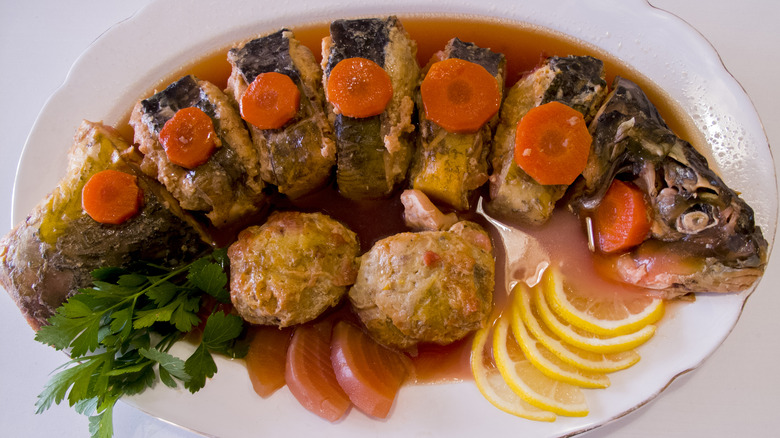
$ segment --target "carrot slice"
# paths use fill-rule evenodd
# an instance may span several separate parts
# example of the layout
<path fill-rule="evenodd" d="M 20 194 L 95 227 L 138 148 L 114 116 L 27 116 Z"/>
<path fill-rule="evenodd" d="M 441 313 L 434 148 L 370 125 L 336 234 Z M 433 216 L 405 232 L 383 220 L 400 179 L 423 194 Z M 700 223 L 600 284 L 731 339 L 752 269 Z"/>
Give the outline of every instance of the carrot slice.
<path fill-rule="evenodd" d="M 82 188 L 82 207 L 85 212 L 96 221 L 105 224 L 121 224 L 138 213 L 143 202 L 143 191 L 138 185 L 136 176 L 124 172 L 113 170 L 103 170 L 93 175 Z"/>
<path fill-rule="evenodd" d="M 515 142 L 514 159 L 518 166 L 539 183 L 544 185 L 571 184 L 582 172 L 585 168 L 592 140 L 582 114 L 561 102 L 550 102 L 531 109 L 520 121 L 517 126 Z"/>
<path fill-rule="evenodd" d="M 393 404 L 397 394 L 409 371 L 411 365 L 407 357 L 378 343 L 356 326 L 346 321 L 340 321 L 335 325 L 331 342 L 331 359 L 337 380 L 355 406 L 366 414 L 379 418 L 386 418 Z"/>
<path fill-rule="evenodd" d="M 469 133 L 478 131 L 484 124 L 498 112 L 501 99 L 499 86 L 495 78 L 483 67 L 475 63 L 456 58 L 449 58 L 432 65 L 421 84 L 420 90 L 426 117 L 441 126 L 447 131 L 457 133 Z"/>
<path fill-rule="evenodd" d="M 329 421 L 334 422 L 344 416 L 351 405 L 349 398 L 339 384 L 333 368 L 330 356 L 330 347 L 332 323 L 329 319 L 318 322 L 297 326 L 288 349 L 285 377 L 288 387 L 295 398 L 308 410 Z"/>
<path fill-rule="evenodd" d="M 641 243 L 647 238 L 651 225 L 648 215 L 648 211 L 643 192 L 633 184 L 615 179 L 597 208 L 593 217 L 594 236 L 600 250 L 605 253 L 612 253 L 629 249 Z"/>
<path fill-rule="evenodd" d="M 382 113 L 392 98 L 393 92 L 392 82 L 388 74 L 381 66 L 366 58 L 348 58 L 339 62 L 331 71 L 327 81 L 328 100 L 343 115 L 355 118 L 363 118 L 377 115 Z"/>
<path fill-rule="evenodd" d="M 172 118 L 165 123 L 159 134 L 159 138 L 169 160 L 173 163 L 188 169 L 192 169 L 206 162 L 217 147 L 217 135 L 211 118 L 198 108 L 194 107 L 188 107 L 177 111 Z"/>
<path fill-rule="evenodd" d="M 243 119 L 260 129 L 279 129 L 297 114 L 300 102 L 300 90 L 289 76 L 275 72 L 266 72 L 258 75 L 241 97 L 240 108 L 241 115 Z"/>
<path fill-rule="evenodd" d="M 278 328 L 274 326 L 258 326 L 253 329 L 249 348 L 245 358 L 251 382 L 256 393 L 262 397 L 266 398 L 285 385 L 285 374 L 287 351 L 291 341 L 292 329 L 288 328 Z"/>

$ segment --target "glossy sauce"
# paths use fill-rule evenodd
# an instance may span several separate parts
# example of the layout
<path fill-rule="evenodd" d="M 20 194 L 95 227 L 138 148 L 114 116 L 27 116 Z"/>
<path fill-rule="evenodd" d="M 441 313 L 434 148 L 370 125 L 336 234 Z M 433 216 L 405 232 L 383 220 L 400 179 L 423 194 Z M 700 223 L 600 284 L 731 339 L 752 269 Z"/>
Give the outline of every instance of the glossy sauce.
<path fill-rule="evenodd" d="M 673 100 L 650 81 L 604 52 L 594 47 L 564 35 L 532 27 L 523 27 L 507 22 L 463 16 L 440 17 L 401 16 L 402 23 L 418 44 L 418 62 L 422 66 L 453 37 L 503 53 L 507 59 L 507 87 L 511 86 L 526 72 L 531 71 L 546 56 L 591 55 L 604 61 L 609 85 L 617 74 L 628 78 L 640 85 L 658 109 L 671 129 L 694 145 L 701 146 L 704 142 L 689 116 L 673 105 Z M 403 223 L 403 208 L 397 193 L 388 199 L 376 201 L 351 201 L 339 196 L 333 185 L 293 202 L 283 198 L 272 200 L 273 208 L 281 210 L 321 211 L 344 223 L 359 235 L 362 253 L 369 250 L 376 241 L 387 236 L 408 230 Z M 537 228 L 518 227 L 542 241 L 563 273 L 588 289 L 614 293 L 628 292 L 628 286 L 607 281 L 596 273 L 593 256 L 588 250 L 585 234 L 578 219 L 566 211 L 559 209 L 548 224 Z M 472 336 L 448 346 L 421 346 L 417 355 L 411 358 L 417 368 L 415 379 L 418 383 L 437 383 L 472 379 L 469 358 Z M 149 96 L 185 74 L 192 74 L 225 89 L 230 70 L 225 48 L 189 65 L 177 69 L 150 89 Z M 500 313 L 508 300 L 508 294 L 504 286 L 503 270 L 504 256 L 498 235 L 485 220 L 472 212 L 460 216 L 479 223 L 492 232 L 496 255 L 496 269 L 495 314 Z M 319 62 L 321 55 L 320 45 L 322 38 L 328 35 L 328 24 L 292 26 L 296 38 L 310 48 Z M 117 127 L 128 140 L 132 139 L 132 129 L 125 121 Z M 259 224 L 265 219 L 262 215 L 254 220 Z M 481 195 L 488 196 L 484 186 Z M 696 147 L 705 153 L 706 148 Z"/>

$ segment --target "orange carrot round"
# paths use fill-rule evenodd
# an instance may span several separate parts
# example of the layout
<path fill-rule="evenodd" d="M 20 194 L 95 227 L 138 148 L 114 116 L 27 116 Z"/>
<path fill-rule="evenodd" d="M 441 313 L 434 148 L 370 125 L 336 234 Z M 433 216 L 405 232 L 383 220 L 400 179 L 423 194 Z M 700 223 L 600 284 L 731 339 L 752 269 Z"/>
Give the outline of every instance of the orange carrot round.
<path fill-rule="evenodd" d="M 592 140 L 582 114 L 578 111 L 560 102 L 550 102 L 531 109 L 520 121 L 517 126 L 515 141 L 514 159 L 518 166 L 539 183 L 544 185 L 571 184 L 582 172 L 585 168 Z"/>
<path fill-rule="evenodd" d="M 373 61 L 363 58 L 348 58 L 339 62 L 331 71 L 327 81 L 328 100 L 340 113 L 346 116 L 356 118 L 363 118 L 377 115 L 382 113 L 392 98 L 393 90 L 391 79 L 385 70 Z"/>
<path fill-rule="evenodd" d="M 143 201 L 143 191 L 138 185 L 136 176 L 124 172 L 113 170 L 103 170 L 93 175 L 82 188 L 82 207 L 85 212 L 96 221 L 105 224 L 121 224 L 138 213 Z"/>
<path fill-rule="evenodd" d="M 607 253 L 613 253 L 627 250 L 641 243 L 647 238 L 651 225 L 648 215 L 648 208 L 642 191 L 631 183 L 614 180 L 595 212 L 593 217 L 594 237 L 600 251 Z"/>
<path fill-rule="evenodd" d="M 300 90 L 289 76 L 275 72 L 266 72 L 258 75 L 241 97 L 240 110 L 242 118 L 259 129 L 279 129 L 297 114 L 300 102 Z"/>
<path fill-rule="evenodd" d="M 159 138 L 169 160 L 173 163 L 188 169 L 192 169 L 206 162 L 217 147 L 217 135 L 211 118 L 198 108 L 194 107 L 188 107 L 177 111 L 172 118 L 165 123 L 159 134 Z"/>
<path fill-rule="evenodd" d="M 476 132 L 491 118 L 498 112 L 501 99 L 499 86 L 495 78 L 483 67 L 478 64 L 456 58 L 450 58 L 433 64 L 422 82 L 420 90 L 426 117 L 441 126 L 447 131 L 457 133 L 465 133 Z"/>

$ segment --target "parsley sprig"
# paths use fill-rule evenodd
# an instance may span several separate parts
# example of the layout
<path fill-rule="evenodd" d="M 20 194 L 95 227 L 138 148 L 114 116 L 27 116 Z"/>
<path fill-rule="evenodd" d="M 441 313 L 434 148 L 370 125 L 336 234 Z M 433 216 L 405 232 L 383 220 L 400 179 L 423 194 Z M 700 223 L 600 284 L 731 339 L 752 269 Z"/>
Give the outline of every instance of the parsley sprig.
<path fill-rule="evenodd" d="M 191 392 L 197 392 L 218 371 L 212 352 L 239 358 L 246 354 L 246 345 L 239 341 L 244 325 L 240 317 L 209 308 L 215 303 L 228 303 L 230 299 L 226 288 L 228 259 L 224 250 L 217 250 L 182 267 L 168 268 L 148 263 L 140 263 L 130 268 L 102 268 L 92 272 L 94 286 L 81 290 L 62 305 L 36 335 L 36 340 L 60 350 L 68 350 L 72 359 L 57 369 L 36 402 L 38 414 L 66 399 L 77 412 L 89 416 L 90 433 L 94 437 L 109 437 L 113 436 L 112 415 L 114 404 L 123 396 L 137 394 L 155 385 L 158 380 L 167 386 L 175 388 L 178 380 Z M 201 316 L 207 317 L 198 348 L 184 361 L 168 352 L 175 343 L 201 325 Z"/>

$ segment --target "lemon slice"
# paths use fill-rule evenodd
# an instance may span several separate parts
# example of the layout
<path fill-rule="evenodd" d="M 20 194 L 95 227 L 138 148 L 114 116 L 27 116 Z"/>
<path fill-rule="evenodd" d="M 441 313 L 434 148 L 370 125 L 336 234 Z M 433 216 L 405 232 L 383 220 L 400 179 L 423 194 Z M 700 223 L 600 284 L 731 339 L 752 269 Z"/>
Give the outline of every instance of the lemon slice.
<path fill-rule="evenodd" d="M 536 368 L 525 356 L 509 330 L 509 319 L 506 314 L 498 319 L 493 336 L 493 354 L 499 371 L 510 388 L 531 405 L 565 416 L 584 416 L 588 414 L 588 408 L 581 388 L 549 377 Z"/>
<path fill-rule="evenodd" d="M 518 396 L 507 384 L 495 366 L 486 364 L 485 355 L 485 347 L 489 332 L 486 327 L 477 331 L 472 344 L 470 363 L 475 382 L 479 390 L 488 401 L 500 410 L 526 419 L 551 422 L 556 419 L 556 415 L 551 412 L 535 407 Z"/>
<path fill-rule="evenodd" d="M 588 351 L 566 344 L 544 325 L 531 296 L 537 293 L 541 294 L 536 287 L 532 290 L 522 284 L 518 284 L 515 289 L 515 296 L 512 308 L 512 317 L 511 326 L 516 339 L 520 339 L 519 326 L 524 325 L 528 332 L 552 354 L 565 363 L 585 371 L 600 373 L 608 373 L 628 368 L 640 360 L 639 354 L 632 350 L 615 353 L 597 353 Z M 524 349 L 525 354 L 533 361 L 533 355 Z"/>
<path fill-rule="evenodd" d="M 549 306 L 557 314 L 567 322 L 575 326 L 599 335 L 622 335 L 635 332 L 648 325 L 657 321 L 663 316 L 664 308 L 664 301 L 659 298 L 654 298 L 626 292 L 626 295 L 590 296 L 580 293 L 573 288 L 565 287 L 562 275 L 556 268 L 551 266 L 545 272 L 541 283 Z"/>
<path fill-rule="evenodd" d="M 517 307 L 513 305 L 512 317 L 510 324 L 513 335 L 528 360 L 545 375 L 557 380 L 586 388 L 607 388 L 610 384 L 610 379 L 603 373 L 592 372 L 584 370 L 564 361 L 548 349 L 529 332 L 518 312 Z"/>
<path fill-rule="evenodd" d="M 543 329 L 550 331 L 569 345 L 583 350 L 595 353 L 613 353 L 628 352 L 648 341 L 655 333 L 656 325 L 649 324 L 635 332 L 623 335 L 609 336 L 602 336 L 583 330 L 564 321 L 551 310 L 541 288 L 535 287 L 530 292 L 532 296 L 532 307 L 535 315 L 539 316 Z M 537 336 L 535 332 L 530 330 Z"/>

